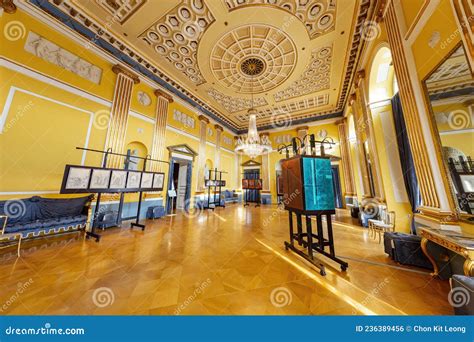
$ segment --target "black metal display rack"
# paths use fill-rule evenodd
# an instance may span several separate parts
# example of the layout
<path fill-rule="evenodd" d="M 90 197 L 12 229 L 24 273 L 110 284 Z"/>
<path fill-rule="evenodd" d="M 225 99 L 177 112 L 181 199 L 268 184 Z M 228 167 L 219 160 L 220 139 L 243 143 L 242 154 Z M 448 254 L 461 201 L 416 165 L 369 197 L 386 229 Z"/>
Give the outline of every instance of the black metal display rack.
<path fill-rule="evenodd" d="M 345 272 L 349 264 L 336 256 L 335 252 L 332 221 L 332 215 L 335 214 L 335 210 L 321 210 L 317 211 L 299 210 L 284 206 L 289 213 L 289 229 L 290 241 L 284 241 L 285 250 L 291 250 L 308 261 L 319 269 L 321 275 L 326 276 L 325 266 L 314 257 L 315 253 L 319 253 L 332 260 L 340 264 L 341 270 Z M 324 144 L 334 144 L 333 142 L 326 139 L 317 142 L 313 134 L 300 140 L 294 138 L 291 144 L 278 149 L 280 153 L 285 152 L 288 159 L 289 156 L 289 149 L 291 148 L 294 155 L 316 155 L 316 143 L 320 143 L 321 156 L 325 157 Z M 327 239 L 324 234 L 323 217 L 326 218 Z M 308 149 L 305 148 L 305 143 L 308 144 L 308 139 L 311 153 L 307 154 Z M 293 213 L 296 217 L 296 233 L 294 229 Z M 313 227 L 312 223 L 314 217 L 316 224 L 316 231 L 313 231 Z M 305 249 L 296 248 L 295 242 L 300 246 Z M 303 221 L 305 221 L 305 229 L 303 229 Z"/>
<path fill-rule="evenodd" d="M 209 209 L 213 210 L 217 207 L 225 207 L 225 201 L 221 204 L 222 187 L 224 183 L 222 179 L 222 174 L 228 173 L 224 171 L 220 171 L 216 168 L 213 170 L 209 170 L 209 184 L 207 184 L 208 192 L 207 200 L 207 204 L 203 209 Z M 211 191 L 213 196 L 211 202 Z M 216 198 L 216 192 L 218 195 Z M 214 178 L 212 177 L 214 174 Z M 213 189 L 213 191 L 210 190 Z"/>
<path fill-rule="evenodd" d="M 92 218 L 91 227 L 91 231 L 86 232 L 86 238 L 95 238 L 96 242 L 100 242 L 101 235 L 96 232 L 97 225 L 99 213 L 101 197 L 102 192 L 98 192 L 94 212 Z M 76 147 L 76 149 L 105 154 L 102 163 L 102 167 L 106 168 L 107 164 L 107 160 L 109 155 L 114 155 L 126 157 L 125 169 L 128 169 L 128 164 L 130 161 L 130 153 L 126 154 L 114 153 L 110 148 L 106 151 L 84 148 L 80 147 Z M 135 221 L 136 222 L 132 222 L 130 228 L 138 227 L 145 231 L 145 225 L 139 223 L 140 219 L 140 215 L 141 207 L 142 203 L 143 191 L 139 191 L 139 199 L 138 203 L 137 214 Z M 147 156 L 145 158 L 136 156 L 132 158 L 143 160 L 143 171 L 146 171 L 147 161 L 157 162 L 169 164 L 169 162 L 160 160 L 152 159 Z M 119 221 L 120 219 L 123 203 L 123 193 L 121 193 L 121 198 L 119 207 L 118 218 Z"/>

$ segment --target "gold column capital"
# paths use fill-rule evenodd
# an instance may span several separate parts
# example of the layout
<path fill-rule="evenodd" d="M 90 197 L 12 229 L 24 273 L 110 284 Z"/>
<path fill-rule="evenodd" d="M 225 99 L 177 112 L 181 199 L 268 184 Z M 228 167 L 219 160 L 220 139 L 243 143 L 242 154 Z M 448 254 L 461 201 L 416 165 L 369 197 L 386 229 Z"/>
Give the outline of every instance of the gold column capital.
<path fill-rule="evenodd" d="M 364 69 L 360 69 L 356 74 L 355 80 L 354 83 L 356 88 L 358 88 L 360 85 L 362 80 L 365 79 L 366 74 Z"/>
<path fill-rule="evenodd" d="M 154 92 L 154 95 L 157 97 L 162 97 L 168 101 L 170 103 L 174 102 L 174 100 L 172 96 L 160 89 L 156 89 Z"/>
<path fill-rule="evenodd" d="M 210 122 L 210 121 L 207 117 L 203 115 L 199 115 L 198 118 L 201 122 L 206 122 L 204 123 L 209 124 Z"/>
<path fill-rule="evenodd" d="M 376 1 L 375 14 L 375 19 L 376 23 L 379 23 L 383 21 L 385 13 L 387 6 L 387 0 Z"/>
<path fill-rule="evenodd" d="M 126 69 L 122 66 L 118 64 L 117 64 L 112 67 L 112 71 L 116 74 L 123 74 L 132 79 L 135 85 L 136 84 L 140 83 L 139 77 L 135 74 Z"/>
<path fill-rule="evenodd" d="M 335 123 L 337 126 L 344 125 L 345 125 L 347 121 L 347 117 L 346 119 L 345 117 L 341 119 L 336 121 Z"/>
<path fill-rule="evenodd" d="M 16 12 L 17 8 L 15 4 L 14 5 L 13 0 L 0 0 L 0 7 L 3 8 L 4 12 L 10 14 L 12 14 Z"/>
<path fill-rule="evenodd" d="M 355 92 L 351 94 L 350 93 L 349 100 L 349 104 L 352 105 L 354 105 L 352 104 L 356 101 L 357 97 L 356 93 Z"/>
<path fill-rule="evenodd" d="M 214 127 L 216 131 L 221 131 L 222 132 L 223 131 L 223 127 L 217 124 L 215 124 Z"/>
<path fill-rule="evenodd" d="M 309 126 L 299 126 L 301 127 L 297 127 L 296 130 L 297 132 L 305 130 L 307 131 L 309 128 Z"/>

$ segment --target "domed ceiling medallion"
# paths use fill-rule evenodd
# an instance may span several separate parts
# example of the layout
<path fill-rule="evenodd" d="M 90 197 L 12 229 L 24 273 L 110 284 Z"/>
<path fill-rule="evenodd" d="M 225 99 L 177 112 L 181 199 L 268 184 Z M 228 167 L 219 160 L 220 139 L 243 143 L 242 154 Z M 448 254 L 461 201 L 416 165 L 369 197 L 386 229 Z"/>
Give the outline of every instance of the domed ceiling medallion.
<path fill-rule="evenodd" d="M 265 67 L 265 64 L 263 60 L 257 57 L 250 57 L 245 59 L 241 62 L 240 67 L 241 71 L 246 75 L 251 76 L 256 76 L 262 73 Z"/>

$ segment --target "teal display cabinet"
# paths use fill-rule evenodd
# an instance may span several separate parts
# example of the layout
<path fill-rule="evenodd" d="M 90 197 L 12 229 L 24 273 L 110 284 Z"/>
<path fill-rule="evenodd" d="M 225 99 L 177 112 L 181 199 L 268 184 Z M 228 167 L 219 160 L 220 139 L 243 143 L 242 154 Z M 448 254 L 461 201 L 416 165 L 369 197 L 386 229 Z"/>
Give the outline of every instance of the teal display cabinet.
<path fill-rule="evenodd" d="M 283 191 L 284 202 L 286 208 L 315 214 L 325 212 L 335 212 L 335 199 L 330 158 L 311 156 L 296 156 L 282 161 Z"/>

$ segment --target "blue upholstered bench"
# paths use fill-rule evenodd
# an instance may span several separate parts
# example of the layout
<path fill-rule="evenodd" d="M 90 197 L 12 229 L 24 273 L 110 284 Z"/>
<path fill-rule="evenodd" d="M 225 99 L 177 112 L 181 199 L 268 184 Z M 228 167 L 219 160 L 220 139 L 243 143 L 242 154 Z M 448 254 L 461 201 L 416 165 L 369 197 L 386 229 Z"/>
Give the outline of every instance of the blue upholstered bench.
<path fill-rule="evenodd" d="M 159 218 L 165 215 L 165 210 L 164 206 L 150 206 L 149 208 L 148 206 L 146 218 L 149 219 L 154 219 Z"/>
<path fill-rule="evenodd" d="M 0 201 L 0 216 L 7 221 L 1 222 L 5 227 L 4 234 L 10 234 L 14 233 L 21 234 L 22 239 L 26 239 L 81 230 L 85 228 L 88 220 L 88 211 L 93 195 L 77 198 L 58 199 L 44 198 L 37 196 L 29 198 L 16 200 Z"/>

